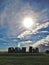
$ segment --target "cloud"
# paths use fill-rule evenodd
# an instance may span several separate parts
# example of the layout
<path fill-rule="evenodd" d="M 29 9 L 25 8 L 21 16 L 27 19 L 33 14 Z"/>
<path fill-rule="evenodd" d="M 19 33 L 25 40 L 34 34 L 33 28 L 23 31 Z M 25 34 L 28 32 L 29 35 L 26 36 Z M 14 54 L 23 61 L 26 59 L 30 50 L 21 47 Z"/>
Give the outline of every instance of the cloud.
<path fill-rule="evenodd" d="M 38 30 L 43 28 L 47 28 L 49 26 L 49 22 L 45 22 L 45 23 L 40 24 L 34 29 L 30 31 L 31 30 L 23 32 L 22 34 L 18 35 L 18 38 L 23 38 L 28 35 L 35 34 L 39 33 Z"/>
<path fill-rule="evenodd" d="M 31 46 L 35 48 L 35 47 L 38 47 L 41 53 L 41 49 L 42 51 L 45 51 L 46 49 L 49 49 L 47 46 L 49 46 L 49 35 L 47 37 L 43 38 L 43 39 L 39 40 L 36 43 L 34 43 L 31 41 L 28 40 L 28 41 L 21 42 L 20 46 L 22 46 L 22 47 L 24 46 L 25 47 L 27 48 L 27 52 L 29 50 L 28 48 L 29 48 L 29 46 Z M 43 48 L 46 48 L 45 50 Z M 41 46 L 43 47 L 41 48 Z M 42 49 L 43 49 L 43 50 Z"/>
<path fill-rule="evenodd" d="M 49 12 L 49 9 L 47 8 L 45 8 L 39 11 L 39 8 L 34 6 L 33 3 L 31 6 L 29 2 L 24 3 L 26 2 L 22 2 L 22 0 L 13 0 L 15 1 L 11 0 L 7 0 L 9 1 L 3 2 L 3 5 L 5 2 L 5 4 L 4 8 L 1 8 L 0 11 L 1 9 L 0 18 L 0 36 L 2 32 L 4 39 L 2 39 L 0 40 L 6 41 L 9 43 L 6 45 L 11 46 L 17 46 L 20 41 L 23 43 L 21 44 L 26 44 L 26 46 L 32 45 L 34 43 L 30 40 L 25 40 L 28 38 L 30 39 L 31 37 L 31 35 L 36 35 L 38 32 L 38 34 L 41 33 L 45 34 L 43 33 L 49 33 L 48 31 L 39 31 L 40 29 L 47 28 L 49 25 L 49 14 L 48 16 Z M 21 23 L 22 23 L 23 18 L 27 16 L 31 16 L 34 20 L 36 23 L 34 28 L 30 30 L 26 30 Z M 35 38 L 34 41 L 36 41 Z M 2 4 L 1 7 L 3 6 Z M 38 41 L 40 41 L 39 39 Z M 20 39 L 17 39 L 18 38 Z"/>
<path fill-rule="evenodd" d="M 48 36 L 38 41 L 34 44 L 33 43 L 33 47 L 38 47 L 40 44 L 49 45 L 49 34 Z"/>
<path fill-rule="evenodd" d="M 29 2 L 28 3 L 25 3 L 19 0 L 17 0 L 17 1 L 15 0 L 14 1 L 12 0 L 11 1 L 10 0 L 5 2 L 6 5 L 5 6 L 4 10 L 2 11 L 2 13 L 1 13 L 0 18 L 1 20 L 0 20 L 0 24 L 4 28 L 5 26 L 9 29 L 6 31 L 8 36 L 14 36 L 15 37 L 15 36 L 18 36 L 18 38 L 20 33 L 22 33 L 22 35 L 21 36 L 23 36 L 23 34 L 25 35 L 24 33 L 25 33 L 26 31 L 24 32 L 24 29 L 23 26 L 21 24 L 22 23 L 22 18 L 24 18 L 25 16 L 30 16 L 33 17 L 35 19 L 35 21 L 38 21 L 38 18 L 39 20 L 43 20 L 42 18 L 44 17 L 44 20 L 47 19 L 47 15 L 46 14 L 47 14 L 47 9 L 45 9 L 39 12 L 39 11 L 37 12 L 35 11 L 36 9 L 29 4 Z M 34 30 L 31 33 L 33 32 L 35 33 Z M 29 31 L 26 32 L 29 33 Z M 7 4 L 8 2 L 9 4 Z M 7 21 L 5 22 L 5 21 Z M 5 25 L 5 24 L 7 24 Z M 38 8 L 37 8 L 38 9 Z M 46 17 L 46 18 L 45 17 Z M 7 26 L 6 26 L 7 25 Z M 27 34 L 26 35 L 27 35 Z"/>
<path fill-rule="evenodd" d="M 41 23 L 45 22 L 49 20 L 49 14 L 48 16 L 49 10 L 48 12 L 49 9 L 47 8 L 46 8 L 41 11 L 39 13 L 38 21 Z"/>
<path fill-rule="evenodd" d="M 28 47 L 33 45 L 33 42 L 29 40 L 27 41 L 25 41 L 18 43 L 19 48 L 20 47 L 26 47 L 26 51 L 30 50 L 28 49 L 30 48 Z"/>

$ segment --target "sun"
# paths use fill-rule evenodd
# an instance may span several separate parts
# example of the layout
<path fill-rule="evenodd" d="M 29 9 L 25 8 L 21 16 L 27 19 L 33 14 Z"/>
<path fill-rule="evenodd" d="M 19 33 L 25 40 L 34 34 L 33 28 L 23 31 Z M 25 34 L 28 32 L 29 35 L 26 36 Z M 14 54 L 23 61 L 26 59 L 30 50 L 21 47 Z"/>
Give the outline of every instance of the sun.
<path fill-rule="evenodd" d="M 34 23 L 33 19 L 30 17 L 26 17 L 25 19 L 24 17 L 23 23 L 24 27 L 28 28 L 28 29 L 32 27 Z"/>

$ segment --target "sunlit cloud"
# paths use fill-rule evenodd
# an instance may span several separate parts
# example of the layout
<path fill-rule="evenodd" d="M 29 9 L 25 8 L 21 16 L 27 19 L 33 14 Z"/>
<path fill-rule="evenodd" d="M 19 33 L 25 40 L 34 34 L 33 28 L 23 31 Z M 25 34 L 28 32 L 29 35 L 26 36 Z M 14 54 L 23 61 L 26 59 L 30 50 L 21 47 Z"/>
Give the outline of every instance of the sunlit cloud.
<path fill-rule="evenodd" d="M 18 38 L 23 38 L 23 37 L 28 35 L 35 34 L 37 33 L 39 29 L 45 28 L 49 26 L 49 22 L 44 23 L 40 24 L 36 27 L 36 28 L 30 31 L 26 31 L 19 35 Z"/>
<path fill-rule="evenodd" d="M 1 7 L 0 12 L 1 10 L 0 15 L 0 36 L 2 33 L 3 37 L 1 38 L 0 39 L 1 40 L 8 42 L 7 45 L 9 46 L 13 45 L 11 46 L 17 46 L 19 43 L 21 39 L 23 41 L 21 41 L 24 45 L 24 41 L 26 43 L 27 41 L 27 45 L 26 46 L 30 44 L 28 44 L 29 42 L 30 41 L 32 42 L 30 42 L 32 46 L 33 42 L 32 41 L 27 39 L 30 39 L 31 35 L 36 35 L 37 37 L 37 32 L 41 38 L 41 35 L 39 33 L 43 33 L 43 34 L 47 33 L 47 37 L 48 37 L 49 30 L 45 31 L 47 30 L 43 31 L 45 30 L 40 31 L 42 30 L 40 29 L 47 28 L 49 27 L 49 8 L 47 7 L 46 8 L 45 5 L 46 4 L 46 7 L 48 5 L 46 3 L 44 4 L 43 3 L 44 7 L 42 7 L 42 3 L 41 1 L 40 6 L 39 6 L 39 2 L 38 4 L 35 2 L 36 3 L 32 2 L 32 4 L 28 1 L 24 2 L 24 0 L 19 1 L 21 0 L 13 0 L 15 1 L 11 0 L 7 0 L 9 1 L 4 1 L 2 5 L 1 3 Z M 26 17 L 30 17 L 34 19 L 34 23 L 35 23 L 34 27 L 32 29 L 28 30 L 25 28 L 24 27 L 22 23 L 24 18 Z M 4 8 L 3 5 L 3 4 L 5 4 Z M 43 35 L 44 39 L 46 38 L 44 37 Z M 35 39 L 34 40 L 36 43 Z M 36 40 L 39 41 L 41 40 Z M 49 40 L 47 38 L 46 39 Z M 40 7 L 41 6 L 41 9 Z"/>
<path fill-rule="evenodd" d="M 40 44 L 49 45 L 49 34 L 48 36 L 38 41 L 34 44 L 33 43 L 33 47 L 38 47 Z"/>

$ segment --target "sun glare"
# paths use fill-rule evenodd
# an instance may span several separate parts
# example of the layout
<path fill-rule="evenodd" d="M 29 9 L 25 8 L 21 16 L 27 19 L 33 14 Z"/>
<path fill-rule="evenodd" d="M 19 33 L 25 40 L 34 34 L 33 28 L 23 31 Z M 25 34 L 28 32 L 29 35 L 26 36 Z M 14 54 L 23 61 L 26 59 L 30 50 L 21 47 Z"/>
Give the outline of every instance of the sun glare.
<path fill-rule="evenodd" d="M 26 17 L 25 19 L 24 17 L 23 23 L 24 27 L 28 28 L 28 29 L 32 27 L 34 23 L 32 22 L 34 22 L 32 18 L 28 17 Z"/>

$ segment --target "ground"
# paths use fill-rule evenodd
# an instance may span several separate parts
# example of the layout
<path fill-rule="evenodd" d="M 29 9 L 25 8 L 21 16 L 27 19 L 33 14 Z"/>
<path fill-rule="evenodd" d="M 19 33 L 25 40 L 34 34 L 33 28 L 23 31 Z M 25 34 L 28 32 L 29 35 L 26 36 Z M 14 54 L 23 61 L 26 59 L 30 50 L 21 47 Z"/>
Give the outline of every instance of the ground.
<path fill-rule="evenodd" d="M 49 54 L 44 53 L 38 54 L 40 53 L 35 54 L 29 53 L 31 54 L 27 53 L 28 54 L 24 53 L 20 53 L 22 54 L 18 53 L 17 54 L 15 53 L 11 53 L 13 54 L 7 53 L 0 53 L 0 65 L 49 65 Z"/>

